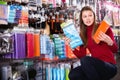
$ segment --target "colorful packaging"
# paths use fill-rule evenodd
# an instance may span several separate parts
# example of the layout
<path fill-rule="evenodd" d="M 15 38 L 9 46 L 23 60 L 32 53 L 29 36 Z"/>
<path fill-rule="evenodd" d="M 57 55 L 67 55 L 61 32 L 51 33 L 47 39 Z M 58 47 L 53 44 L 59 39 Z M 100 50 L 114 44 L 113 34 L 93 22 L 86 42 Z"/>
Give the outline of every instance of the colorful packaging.
<path fill-rule="evenodd" d="M 109 23 L 108 25 L 105 21 L 102 21 L 96 32 L 93 37 L 93 38 L 97 44 L 101 41 L 98 39 L 98 37 L 101 31 L 105 33 L 109 27 Z"/>
<path fill-rule="evenodd" d="M 23 32 L 19 33 L 15 32 L 14 35 L 15 42 L 14 40 L 15 44 L 14 42 L 14 56 L 12 56 L 16 59 L 19 59 L 27 57 L 26 56 L 26 47 L 24 46 L 26 46 L 25 33 L 21 33 Z"/>
<path fill-rule="evenodd" d="M 26 41 L 27 39 L 26 43 L 28 44 L 26 44 L 27 48 L 27 58 L 33 58 L 34 56 L 34 37 L 33 33 L 28 32 L 27 34 L 26 32 Z"/>
<path fill-rule="evenodd" d="M 99 26 L 96 32 L 93 37 L 93 38 L 97 44 L 101 41 L 99 40 L 98 37 L 101 31 L 104 33 L 106 33 L 106 32 L 112 23 L 111 12 L 110 14 L 108 13 L 104 18 L 100 25 Z"/>
<path fill-rule="evenodd" d="M 62 28 L 65 35 L 67 37 L 71 40 L 70 45 L 72 49 L 77 48 L 75 47 L 83 45 L 83 42 L 79 35 L 79 34 L 76 29 L 73 22 L 72 21 L 69 21 L 65 22 L 61 24 L 61 28 Z"/>
<path fill-rule="evenodd" d="M 40 55 L 40 35 L 37 33 L 35 33 L 34 36 L 34 56 L 39 57 Z"/>
<path fill-rule="evenodd" d="M 66 47 L 65 51 L 66 49 L 65 53 L 66 51 L 66 57 L 69 58 L 76 58 L 76 57 L 73 52 L 71 48 L 68 44 L 65 45 Z"/>
<path fill-rule="evenodd" d="M 65 44 L 63 40 L 61 39 L 59 35 L 54 35 L 54 39 L 55 47 L 55 53 L 60 59 L 65 58 L 66 58 L 65 51 Z"/>

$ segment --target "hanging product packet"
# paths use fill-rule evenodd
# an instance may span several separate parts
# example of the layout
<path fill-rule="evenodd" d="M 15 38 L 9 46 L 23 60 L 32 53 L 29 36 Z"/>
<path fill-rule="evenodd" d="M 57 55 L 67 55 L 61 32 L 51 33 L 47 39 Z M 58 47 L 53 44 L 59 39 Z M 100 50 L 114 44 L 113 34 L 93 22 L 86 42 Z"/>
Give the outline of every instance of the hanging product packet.
<path fill-rule="evenodd" d="M 61 24 L 61 28 L 62 28 L 65 35 L 65 36 L 71 40 L 70 43 L 70 47 L 73 49 L 79 46 L 83 45 L 83 42 L 80 36 L 79 35 L 79 34 L 74 25 L 73 21 L 69 20 Z"/>
<path fill-rule="evenodd" d="M 98 45 L 100 41 L 98 38 L 99 35 L 102 30 L 103 33 L 107 33 L 106 32 L 110 26 L 111 24 L 112 26 L 112 15 L 111 17 L 112 13 L 110 12 L 108 13 L 107 13 L 103 20 L 100 24 L 98 28 L 93 36 L 94 41 L 95 41 Z"/>

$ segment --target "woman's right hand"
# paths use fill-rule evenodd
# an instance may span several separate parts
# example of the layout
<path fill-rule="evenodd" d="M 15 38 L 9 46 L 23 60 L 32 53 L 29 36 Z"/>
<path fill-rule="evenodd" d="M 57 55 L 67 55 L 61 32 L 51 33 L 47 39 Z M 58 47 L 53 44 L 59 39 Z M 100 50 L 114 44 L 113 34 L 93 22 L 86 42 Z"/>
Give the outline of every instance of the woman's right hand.
<path fill-rule="evenodd" d="M 71 40 L 69 38 L 65 37 L 63 39 L 67 45 L 69 45 Z"/>
<path fill-rule="evenodd" d="M 62 39 L 64 40 L 66 44 L 70 46 L 70 42 L 71 40 L 69 38 L 65 37 Z M 79 50 L 80 48 L 80 46 L 76 47 L 75 49 Z M 74 50 L 73 48 L 72 51 Z"/>

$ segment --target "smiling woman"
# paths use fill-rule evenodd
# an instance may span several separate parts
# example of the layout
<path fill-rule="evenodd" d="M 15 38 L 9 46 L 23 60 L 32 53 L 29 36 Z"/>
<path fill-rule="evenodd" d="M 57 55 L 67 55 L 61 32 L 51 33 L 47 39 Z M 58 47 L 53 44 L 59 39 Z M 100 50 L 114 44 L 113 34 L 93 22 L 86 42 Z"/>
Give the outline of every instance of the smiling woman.
<path fill-rule="evenodd" d="M 93 22 L 94 20 L 94 16 L 93 12 L 89 11 L 91 10 L 87 10 L 82 12 L 82 17 L 81 17 L 83 21 L 83 22 L 86 26 L 90 26 Z"/>
<path fill-rule="evenodd" d="M 82 39 L 84 45 L 79 46 L 73 50 L 73 52 L 80 60 L 81 65 L 75 68 L 71 69 L 70 73 L 69 74 L 69 79 L 72 80 L 109 80 L 116 75 L 117 72 L 116 61 L 114 58 L 114 54 L 112 53 L 117 53 L 118 49 L 118 47 L 115 40 L 114 39 L 113 33 L 110 27 L 107 29 L 106 33 L 104 33 L 101 31 L 98 38 L 101 41 L 98 44 L 94 41 L 93 36 L 99 27 L 100 24 L 97 23 L 96 20 L 94 11 L 88 6 L 86 6 L 82 8 L 80 14 L 80 35 Z M 89 53 L 91 55 L 88 55 L 88 51 Z"/>

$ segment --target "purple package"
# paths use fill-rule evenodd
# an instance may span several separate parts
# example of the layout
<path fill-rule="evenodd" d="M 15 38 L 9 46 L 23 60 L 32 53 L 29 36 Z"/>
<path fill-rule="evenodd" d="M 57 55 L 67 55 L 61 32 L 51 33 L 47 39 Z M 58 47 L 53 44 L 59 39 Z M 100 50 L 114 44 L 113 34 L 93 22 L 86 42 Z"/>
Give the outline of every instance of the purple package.
<path fill-rule="evenodd" d="M 14 58 L 17 59 L 25 58 L 26 56 L 26 47 L 25 42 L 26 44 L 25 39 L 25 33 L 14 33 L 14 39 L 15 37 L 14 46 Z"/>

